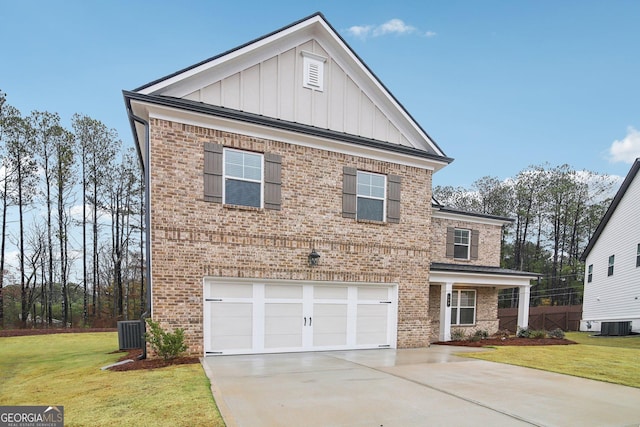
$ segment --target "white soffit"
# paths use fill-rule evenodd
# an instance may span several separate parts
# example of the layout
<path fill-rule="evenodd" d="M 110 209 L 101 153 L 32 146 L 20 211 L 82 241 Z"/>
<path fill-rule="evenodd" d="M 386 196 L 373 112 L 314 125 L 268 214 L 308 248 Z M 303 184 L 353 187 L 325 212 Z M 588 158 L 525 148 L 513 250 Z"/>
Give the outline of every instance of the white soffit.
<path fill-rule="evenodd" d="M 180 109 L 135 101 L 131 102 L 135 115 L 149 119 L 153 118 L 177 122 L 185 124 L 235 133 L 240 133 L 248 136 L 285 142 L 290 144 L 331 151 L 419 168 L 428 170 L 437 171 L 446 166 L 446 162 L 428 158 L 424 158 L 373 147 L 362 146 L 348 142 L 281 129 L 201 113 L 186 111 Z M 142 139 L 144 135 L 139 135 Z"/>

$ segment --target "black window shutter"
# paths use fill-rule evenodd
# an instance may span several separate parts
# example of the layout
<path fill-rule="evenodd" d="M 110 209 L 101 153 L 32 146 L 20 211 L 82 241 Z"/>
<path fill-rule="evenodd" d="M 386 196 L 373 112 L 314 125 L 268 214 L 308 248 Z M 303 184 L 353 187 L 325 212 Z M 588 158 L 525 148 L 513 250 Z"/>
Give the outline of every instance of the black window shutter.
<path fill-rule="evenodd" d="M 204 143 L 204 200 L 208 202 L 222 203 L 222 193 L 223 179 L 222 175 L 223 167 L 223 147 L 221 144 L 209 143 Z"/>
<path fill-rule="evenodd" d="M 478 259 L 479 247 L 479 230 L 471 230 L 471 248 L 470 257 L 473 261 Z"/>
<path fill-rule="evenodd" d="M 356 219 L 357 191 L 357 169 L 355 168 L 345 166 L 343 169 L 343 206 L 342 217 Z"/>
<path fill-rule="evenodd" d="M 401 181 L 401 177 L 397 175 L 388 175 L 387 180 L 387 222 L 392 223 L 400 223 L 400 209 Z"/>
<path fill-rule="evenodd" d="M 455 229 L 452 227 L 447 227 L 446 242 L 446 257 L 449 258 L 453 258 L 454 256 L 454 243 Z"/>
<path fill-rule="evenodd" d="M 265 153 L 264 157 L 265 169 L 264 208 L 266 209 L 281 210 L 281 155 L 270 153 Z"/>

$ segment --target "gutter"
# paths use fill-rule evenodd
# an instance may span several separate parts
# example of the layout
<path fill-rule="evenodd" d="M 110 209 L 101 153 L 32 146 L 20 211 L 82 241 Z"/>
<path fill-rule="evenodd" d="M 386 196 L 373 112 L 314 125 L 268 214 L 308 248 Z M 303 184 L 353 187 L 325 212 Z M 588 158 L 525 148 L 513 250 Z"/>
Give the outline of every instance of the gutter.
<path fill-rule="evenodd" d="M 145 319 L 150 317 L 151 313 L 151 291 L 152 285 L 151 262 L 151 214 L 150 191 L 150 162 L 149 158 L 150 150 L 150 134 L 148 121 L 134 115 L 129 102 L 127 102 L 127 110 L 134 135 L 137 139 L 137 136 L 134 122 L 138 122 L 145 127 L 144 138 L 144 144 L 147 161 L 147 168 L 144 164 L 142 154 L 138 148 L 140 164 L 144 175 L 145 197 L 144 203 L 146 208 L 145 213 L 145 221 L 146 239 L 145 250 L 146 278 L 147 282 L 146 293 L 146 311 L 141 315 L 142 331 L 146 334 L 146 323 Z M 144 342 L 142 355 L 138 357 L 139 360 L 147 358 L 146 340 L 143 335 Z M 139 147 L 141 145 L 135 144 Z"/>

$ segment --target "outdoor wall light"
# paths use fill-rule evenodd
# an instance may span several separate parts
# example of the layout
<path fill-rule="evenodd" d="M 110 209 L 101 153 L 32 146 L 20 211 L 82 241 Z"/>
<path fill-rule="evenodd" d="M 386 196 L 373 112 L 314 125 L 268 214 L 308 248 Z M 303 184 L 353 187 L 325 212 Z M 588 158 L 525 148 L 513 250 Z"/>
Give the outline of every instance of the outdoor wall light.
<path fill-rule="evenodd" d="M 308 256 L 308 261 L 310 266 L 317 266 L 319 261 L 319 259 L 321 256 L 316 252 L 315 247 L 310 254 Z"/>

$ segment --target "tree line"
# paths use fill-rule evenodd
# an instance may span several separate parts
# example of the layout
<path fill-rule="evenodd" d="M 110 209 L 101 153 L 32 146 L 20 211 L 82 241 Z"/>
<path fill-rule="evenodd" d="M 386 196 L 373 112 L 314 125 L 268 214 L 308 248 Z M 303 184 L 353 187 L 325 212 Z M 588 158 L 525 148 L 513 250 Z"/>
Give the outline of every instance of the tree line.
<path fill-rule="evenodd" d="M 478 179 L 469 188 L 445 186 L 435 186 L 434 198 L 443 205 L 474 212 L 513 218 L 513 222 L 505 228 L 503 234 L 501 267 L 537 273 L 541 279 L 531 289 L 531 305 L 568 305 L 581 303 L 583 287 L 584 265 L 579 259 L 611 201 L 613 189 L 617 182 L 617 178 L 588 171 L 577 171 L 568 165 L 552 166 L 547 164 L 527 167 L 512 178 L 504 180 L 488 176 Z M 501 291 L 499 299 L 500 307 L 517 307 L 517 289 Z"/>
<path fill-rule="evenodd" d="M 86 115 L 76 113 L 71 120 L 71 128 L 64 127 L 58 114 L 45 111 L 34 111 L 26 116 L 8 103 L 6 94 L 0 91 L 0 199 L 2 214 L 0 253 L 0 327 L 22 326 L 113 326 L 115 319 L 137 318 L 144 311 L 143 216 L 143 184 L 134 148 L 125 149 L 115 130 L 109 128 L 103 123 Z M 10 243 L 18 250 L 17 265 L 7 264 L 7 254 Z"/>

